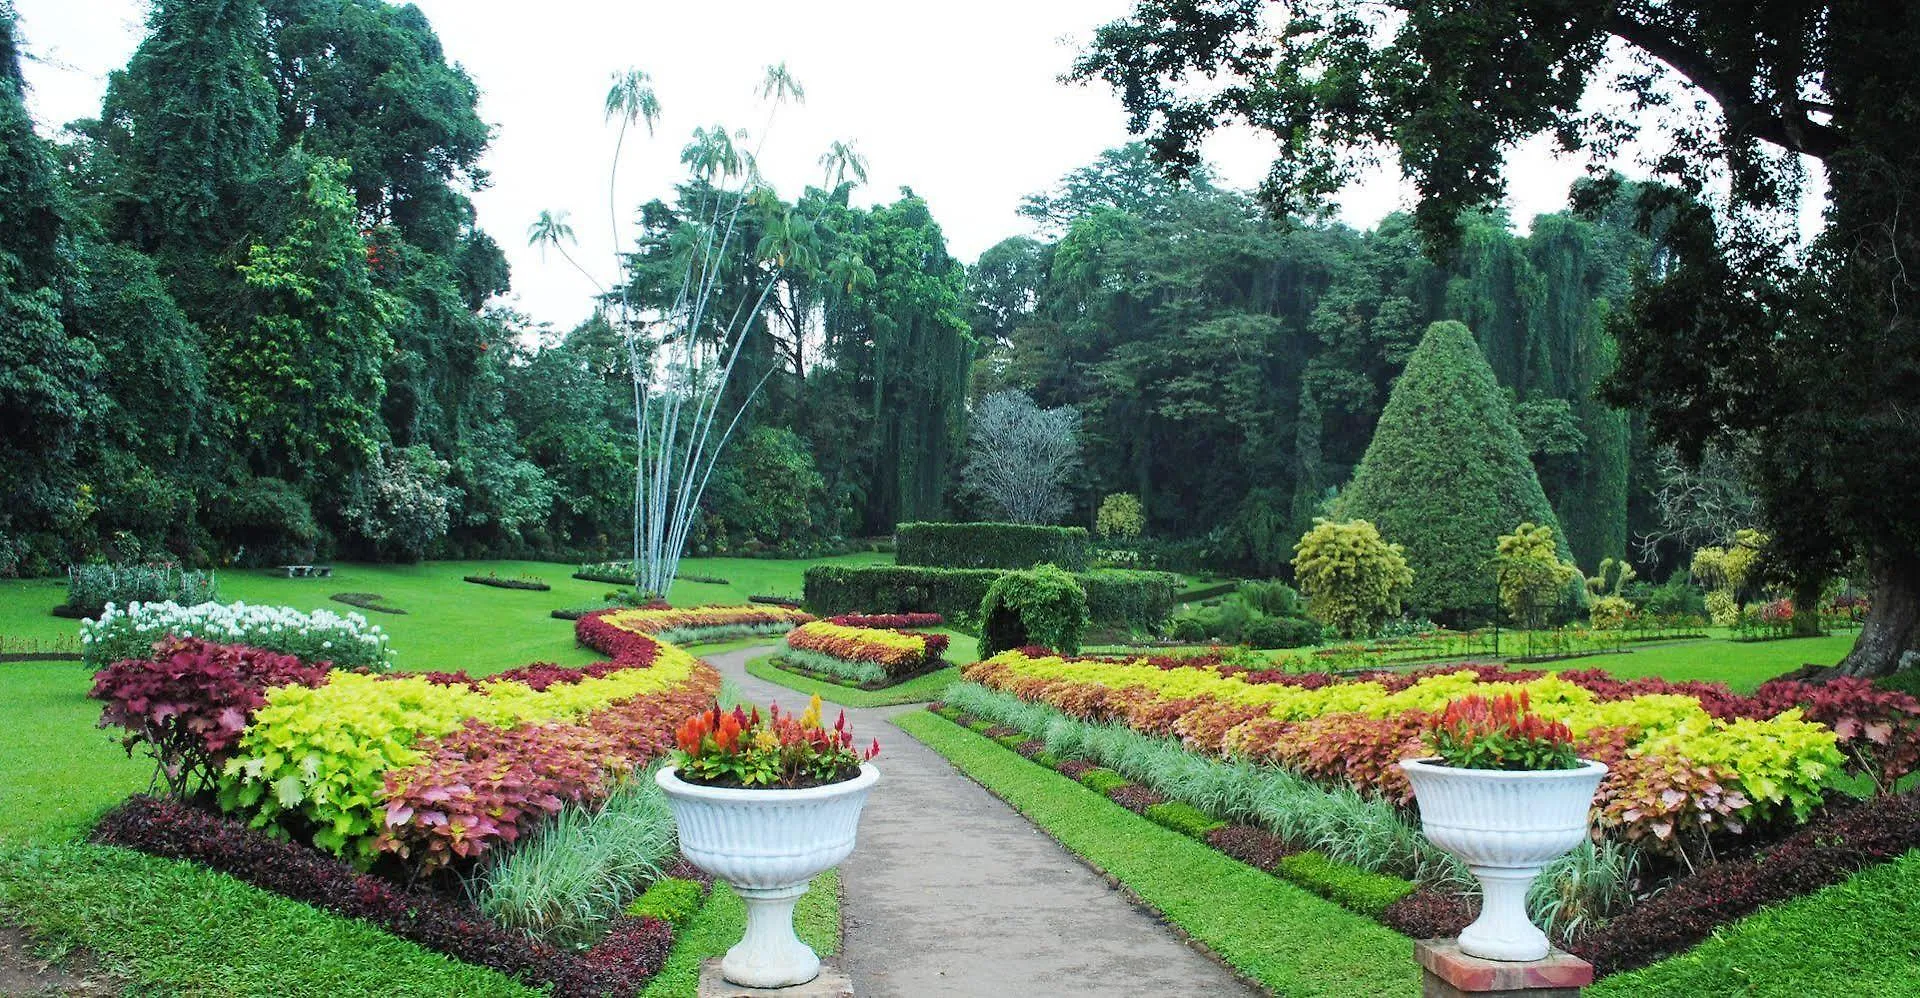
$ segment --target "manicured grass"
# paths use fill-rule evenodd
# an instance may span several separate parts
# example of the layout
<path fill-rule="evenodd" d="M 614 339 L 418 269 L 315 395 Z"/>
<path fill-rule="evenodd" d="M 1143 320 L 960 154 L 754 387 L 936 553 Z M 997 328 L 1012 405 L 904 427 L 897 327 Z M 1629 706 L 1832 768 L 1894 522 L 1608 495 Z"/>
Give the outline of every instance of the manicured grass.
<path fill-rule="evenodd" d="M 290 579 L 257 568 L 219 571 L 221 599 L 343 612 L 354 610 L 328 598 L 337 592 L 371 592 L 408 611 L 407 615 L 365 614 L 390 634 L 399 667 L 418 670 L 462 668 L 478 675 L 539 661 L 576 666 L 596 660 L 595 653 L 575 647 L 571 622 L 550 618 L 550 610 L 593 602 L 615 586 L 570 578 L 577 565 L 545 562 L 475 561 L 394 565 L 336 564 L 329 579 Z M 678 582 L 670 596 L 675 604 L 742 603 L 756 593 L 799 594 L 805 569 L 823 560 L 693 559 L 682 563 L 688 573 L 726 578 L 730 585 Z M 0 580 L 0 633 L 7 647 L 23 639 L 52 641 L 77 634 L 77 622 L 52 616 L 51 609 L 65 600 L 65 580 Z M 491 572 L 504 577 L 536 576 L 553 586 L 550 592 L 518 591 L 468 584 L 461 577 Z M 839 564 L 870 564 L 888 561 L 888 555 L 861 554 L 823 561 Z"/>
<path fill-rule="evenodd" d="M 78 662 L 0 664 L 0 770 L 7 774 L 0 778 L 0 841 L 68 839 L 82 834 L 102 811 L 134 792 L 146 789 L 154 765 L 142 755 L 130 759 L 109 732 L 96 728 L 101 704 L 84 696 L 91 684 L 90 672 Z"/>
<path fill-rule="evenodd" d="M 163 860 L 130 851 L 75 842 L 54 846 L 0 847 L 0 918 L 26 927 L 55 950 L 82 946 L 99 957 L 103 967 L 134 983 L 137 994 L 277 997 L 363 994 L 393 996 L 519 996 L 537 993 L 498 973 L 435 954 L 355 920 L 342 919 L 188 863 Z"/>
<path fill-rule="evenodd" d="M 1601 655 L 1532 667 L 1539 668 L 1598 668 L 1622 678 L 1657 676 L 1672 680 L 1704 680 L 1724 682 L 1737 692 L 1750 692 L 1766 681 L 1807 664 L 1832 665 L 1841 660 L 1853 646 L 1857 631 L 1814 638 L 1786 639 L 1758 642 L 1735 642 L 1727 640 L 1694 640 L 1640 647 L 1626 653 Z"/>
<path fill-rule="evenodd" d="M 884 689 L 866 690 L 824 681 L 782 669 L 773 664 L 774 655 L 768 654 L 749 659 L 745 669 L 750 675 L 786 687 L 804 695 L 818 695 L 825 701 L 847 707 L 863 708 L 898 704 L 927 702 L 938 698 L 942 691 L 960 679 L 959 668 L 953 667 L 945 668 Z"/>
<path fill-rule="evenodd" d="M 684 932 L 677 936 L 676 945 L 666 965 L 643 992 L 643 998 L 695 998 L 701 966 L 705 960 L 723 955 L 744 931 L 745 909 L 737 895 L 725 884 L 716 884 L 706 906 L 691 919 Z M 838 871 L 830 870 L 814 878 L 809 891 L 796 906 L 795 922 L 797 934 L 823 958 L 838 952 L 840 929 Z"/>
<path fill-rule="evenodd" d="M 1013 806 L 1072 851 L 1119 880 L 1171 922 L 1207 946 L 1230 965 L 1279 995 L 1365 996 L 1418 994 L 1419 979 L 1408 939 L 1371 921 L 1229 858 L 1200 843 L 1141 818 L 1059 774 L 1040 767 L 997 744 L 931 713 L 917 712 L 896 718 L 894 722 Z"/>
<path fill-rule="evenodd" d="M 1585 992 L 1591 998 L 1637 998 L 1670 995 L 1709 996 L 1778 996 L 1845 995 L 1878 998 L 1920 995 L 1920 850 L 1892 862 L 1873 867 L 1844 882 L 1763 911 L 1723 929 L 1692 950 L 1643 969 L 1606 978 Z"/>

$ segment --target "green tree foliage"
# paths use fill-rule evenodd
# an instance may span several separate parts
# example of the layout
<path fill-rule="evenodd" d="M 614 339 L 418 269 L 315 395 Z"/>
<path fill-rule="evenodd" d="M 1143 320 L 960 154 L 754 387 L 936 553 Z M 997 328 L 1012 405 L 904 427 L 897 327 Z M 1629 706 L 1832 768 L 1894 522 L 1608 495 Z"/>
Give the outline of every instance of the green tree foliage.
<path fill-rule="evenodd" d="M 1033 569 L 1008 572 L 999 576 L 988 588 L 979 608 L 981 623 L 980 653 L 983 658 L 1000 652 L 1029 645 L 1041 645 L 1067 655 L 1079 651 L 1081 634 L 1089 621 L 1087 594 L 1072 574 L 1051 565 L 1040 565 Z"/>
<path fill-rule="evenodd" d="M 1335 521 L 1322 518 L 1298 541 L 1293 565 L 1295 576 L 1308 601 L 1308 614 L 1346 637 L 1369 634 L 1385 620 L 1400 613 L 1402 597 L 1416 579 L 1400 545 L 1386 542 L 1373 524 L 1364 520 Z"/>
<path fill-rule="evenodd" d="M 1511 533 L 1498 537 L 1491 565 L 1502 605 L 1514 623 L 1536 629 L 1548 623 L 1550 611 L 1561 608 L 1569 585 L 1581 577 L 1577 567 L 1561 558 L 1554 530 L 1548 525 L 1523 522 Z"/>
<path fill-rule="evenodd" d="M 1386 538 L 1404 546 L 1415 577 L 1407 598 L 1418 611 L 1432 616 L 1486 610 L 1498 595 L 1485 567 L 1498 537 L 1514 523 L 1525 521 L 1557 526 L 1507 402 L 1471 332 L 1457 321 L 1431 325 L 1396 383 L 1365 456 L 1338 504 L 1342 517 L 1370 520 Z"/>
<path fill-rule="evenodd" d="M 386 429 L 379 419 L 379 405 L 386 388 L 380 365 L 392 346 L 393 299 L 373 286 L 368 273 L 365 245 L 355 229 L 352 197 L 340 181 L 346 164 L 295 153 L 288 164 L 300 177 L 281 239 L 272 244 L 254 243 L 238 268 L 245 282 L 241 300 L 246 324 L 223 330 L 215 345 L 220 359 L 217 377 L 256 471 L 301 483 L 340 482 L 363 468 L 377 452 Z"/>

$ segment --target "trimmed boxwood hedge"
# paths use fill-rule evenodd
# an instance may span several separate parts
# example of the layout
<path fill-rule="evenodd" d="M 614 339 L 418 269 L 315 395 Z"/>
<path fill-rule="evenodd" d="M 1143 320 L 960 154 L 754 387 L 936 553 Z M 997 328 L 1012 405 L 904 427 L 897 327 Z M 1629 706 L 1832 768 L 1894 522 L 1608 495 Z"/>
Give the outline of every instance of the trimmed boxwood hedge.
<path fill-rule="evenodd" d="M 896 525 L 896 562 L 901 565 L 958 568 L 1024 569 L 1047 563 L 1075 572 L 1087 570 L 1090 535 L 1086 528 L 984 522 L 976 523 L 915 522 Z"/>
<path fill-rule="evenodd" d="M 805 603 L 815 614 L 937 612 L 952 620 L 976 615 L 990 585 L 1005 572 L 999 569 L 966 569 L 913 566 L 862 566 L 816 565 L 805 571 Z M 1109 569 L 1074 574 L 1086 592 L 1089 616 L 1093 625 L 1149 630 L 1158 628 L 1172 612 L 1180 578 L 1172 573 Z"/>

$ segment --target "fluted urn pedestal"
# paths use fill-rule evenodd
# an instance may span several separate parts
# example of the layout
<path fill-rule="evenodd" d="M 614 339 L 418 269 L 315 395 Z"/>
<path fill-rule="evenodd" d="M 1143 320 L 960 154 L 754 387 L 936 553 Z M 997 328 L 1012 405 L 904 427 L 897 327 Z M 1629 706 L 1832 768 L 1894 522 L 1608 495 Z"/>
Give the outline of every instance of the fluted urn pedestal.
<path fill-rule="evenodd" d="M 879 771 L 869 762 L 853 780 L 807 789 L 740 789 L 699 786 L 678 779 L 674 766 L 661 769 L 656 776 L 676 819 L 682 854 L 696 866 L 733 887 L 746 904 L 747 922 L 743 939 L 728 950 L 720 965 L 726 981 L 751 988 L 778 988 L 811 982 L 821 971 L 818 957 L 793 931 L 793 910 L 814 876 L 841 863 L 854 849 L 859 816 L 870 790 L 879 779 Z"/>
<path fill-rule="evenodd" d="M 1488 960 L 1519 962 L 1542 960 L 1551 949 L 1544 933 L 1529 920 L 1524 903 L 1529 887 L 1545 866 L 1574 848 L 1588 835 L 1592 800 L 1607 767 L 1598 762 L 1583 762 L 1580 768 L 1544 771 L 1512 771 L 1453 768 L 1431 759 L 1401 761 L 1415 794 L 1425 835 L 1438 847 L 1464 861 L 1484 889 L 1480 916 L 1457 938 L 1461 952 Z"/>

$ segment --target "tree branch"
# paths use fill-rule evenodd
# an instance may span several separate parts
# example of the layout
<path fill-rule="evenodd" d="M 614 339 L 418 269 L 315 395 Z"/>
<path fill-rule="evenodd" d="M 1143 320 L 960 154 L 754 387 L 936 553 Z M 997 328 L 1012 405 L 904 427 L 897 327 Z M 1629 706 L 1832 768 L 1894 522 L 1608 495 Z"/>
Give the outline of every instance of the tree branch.
<path fill-rule="evenodd" d="M 1824 160 L 1849 144 L 1842 130 L 1810 121 L 1795 94 L 1786 96 L 1782 105 L 1793 112 L 1791 119 L 1774 112 L 1745 93 L 1736 91 L 1707 54 L 1690 47 L 1661 27 L 1637 21 L 1616 9 L 1608 18 L 1607 31 L 1672 68 L 1715 101 L 1725 115 L 1730 132 L 1750 136 L 1783 148 Z"/>

